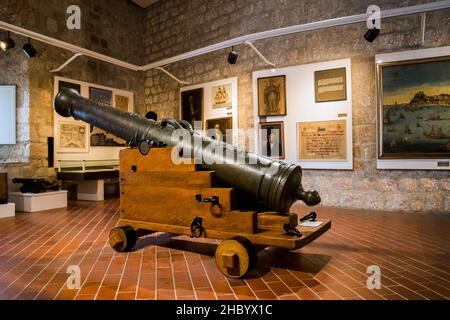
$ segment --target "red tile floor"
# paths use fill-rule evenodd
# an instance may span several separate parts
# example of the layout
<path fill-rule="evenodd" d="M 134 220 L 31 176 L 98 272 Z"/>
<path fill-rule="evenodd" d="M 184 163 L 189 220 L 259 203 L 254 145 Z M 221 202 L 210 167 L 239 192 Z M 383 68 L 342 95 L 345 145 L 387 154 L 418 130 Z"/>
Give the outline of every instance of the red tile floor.
<path fill-rule="evenodd" d="M 450 299 L 450 215 L 413 214 L 318 208 L 319 218 L 330 218 L 333 222 L 332 229 L 309 246 L 294 252 L 268 248 L 260 252 L 256 268 L 244 280 L 231 280 L 224 277 L 216 268 L 213 256 L 217 241 L 193 241 L 188 238 L 161 233 L 152 234 L 140 239 L 134 251 L 127 254 L 114 252 L 108 245 L 108 233 L 118 220 L 119 200 L 109 200 L 101 203 L 71 202 L 69 208 L 30 214 L 19 214 L 14 218 L 0 219 L 0 299 Z M 369 290 L 366 285 L 367 269 L 371 265 L 379 265 L 382 274 L 380 290 Z M 79 265 L 81 273 L 81 290 L 71 290 L 66 287 L 67 266 Z M 307 213 L 303 207 L 294 207 L 293 211 L 303 214 Z"/>

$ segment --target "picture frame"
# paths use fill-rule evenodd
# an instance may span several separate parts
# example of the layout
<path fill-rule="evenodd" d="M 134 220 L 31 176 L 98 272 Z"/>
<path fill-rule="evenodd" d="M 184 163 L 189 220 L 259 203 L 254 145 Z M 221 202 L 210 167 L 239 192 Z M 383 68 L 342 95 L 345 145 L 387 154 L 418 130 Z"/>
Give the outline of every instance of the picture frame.
<path fill-rule="evenodd" d="M 76 90 L 79 93 L 77 94 L 81 94 L 81 85 L 76 83 L 69 82 L 67 81 L 59 80 L 58 83 L 58 91 L 61 91 L 63 88 L 67 88 Z"/>
<path fill-rule="evenodd" d="M 0 90 L 0 145 L 15 145 L 17 141 L 16 136 L 17 132 L 16 131 L 17 124 L 16 123 L 16 112 L 17 102 L 16 100 L 17 90 L 15 85 L 0 85 Z"/>
<path fill-rule="evenodd" d="M 345 67 L 330 69 L 314 71 L 315 92 L 315 102 L 317 103 L 326 102 L 343 101 L 347 100 L 347 78 L 346 74 L 347 70 Z"/>
<path fill-rule="evenodd" d="M 202 87 L 197 89 L 194 89 L 186 91 L 181 91 L 181 119 L 186 121 L 191 124 L 194 129 L 195 125 L 194 121 L 195 122 L 201 122 L 201 128 L 203 128 L 203 113 L 204 115 L 203 106 L 203 96 L 204 92 Z"/>
<path fill-rule="evenodd" d="M 450 80 L 450 56 L 426 58 L 393 62 L 377 63 L 376 69 L 377 77 L 377 133 L 378 159 L 382 160 L 389 159 L 435 159 L 450 158 L 450 88 L 448 84 Z"/>
<path fill-rule="evenodd" d="M 231 117 L 221 117 L 223 118 L 218 118 L 210 119 L 206 120 L 206 136 L 223 142 L 227 142 L 228 134 L 227 130 L 233 130 L 233 118 Z M 231 134 L 229 143 L 233 144 L 233 135 Z M 211 131 L 218 130 L 217 133 Z M 217 137 L 220 136 L 220 138 Z"/>
<path fill-rule="evenodd" d="M 232 88 L 232 84 L 225 84 L 223 85 L 213 86 L 211 90 L 212 108 L 215 109 L 221 108 L 225 108 L 229 109 L 232 108 L 232 94 L 233 96 Z"/>
<path fill-rule="evenodd" d="M 286 91 L 286 75 L 280 75 L 279 76 L 263 77 L 257 79 L 258 97 L 258 113 L 259 117 L 278 116 L 286 116 L 287 112 Z"/>
<path fill-rule="evenodd" d="M 112 106 L 113 92 L 109 90 L 106 90 L 93 87 L 89 87 L 89 99 L 93 101 L 102 105 L 111 106 Z"/>
<path fill-rule="evenodd" d="M 259 128 L 259 153 L 260 155 L 274 159 L 285 159 L 285 154 L 284 121 L 275 121 L 273 122 L 260 122 L 258 126 Z M 269 143 L 269 140 L 273 138 L 273 143 Z"/>
<path fill-rule="evenodd" d="M 341 119 L 339 120 L 305 121 L 297 123 L 297 159 L 300 161 L 348 161 L 347 152 L 349 147 L 347 141 L 347 119 Z"/>
<path fill-rule="evenodd" d="M 89 126 L 87 123 L 80 121 L 68 120 L 66 121 L 58 121 L 58 129 L 56 132 L 56 151 L 59 153 L 85 153 L 89 152 Z"/>
<path fill-rule="evenodd" d="M 117 94 L 115 94 L 114 97 L 114 107 L 124 112 L 129 112 L 129 103 L 130 99 L 128 96 Z"/>

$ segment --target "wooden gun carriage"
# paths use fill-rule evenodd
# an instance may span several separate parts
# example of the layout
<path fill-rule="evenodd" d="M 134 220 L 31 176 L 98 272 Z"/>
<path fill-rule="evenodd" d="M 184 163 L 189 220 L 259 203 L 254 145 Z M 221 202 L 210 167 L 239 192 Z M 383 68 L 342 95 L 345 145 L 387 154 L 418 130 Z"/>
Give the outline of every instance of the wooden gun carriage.
<path fill-rule="evenodd" d="M 133 248 L 138 238 L 136 230 L 141 229 L 175 234 L 224 240 L 218 246 L 215 255 L 216 265 L 224 275 L 234 278 L 242 277 L 253 268 L 256 262 L 256 246 L 273 246 L 293 250 L 303 247 L 319 237 L 331 227 L 331 221 L 324 221 L 317 227 L 298 227 L 298 216 L 293 213 L 280 214 L 275 212 L 263 212 L 240 210 L 235 188 L 217 186 L 214 171 L 200 171 L 197 164 L 174 164 L 171 159 L 172 148 L 152 148 L 147 156 L 141 154 L 138 149 L 131 148 L 120 151 L 120 186 L 121 190 L 119 227 L 113 229 L 110 234 L 110 244 L 116 251 L 123 252 Z M 288 235 L 285 230 L 285 224 L 300 231 L 300 236 Z"/>

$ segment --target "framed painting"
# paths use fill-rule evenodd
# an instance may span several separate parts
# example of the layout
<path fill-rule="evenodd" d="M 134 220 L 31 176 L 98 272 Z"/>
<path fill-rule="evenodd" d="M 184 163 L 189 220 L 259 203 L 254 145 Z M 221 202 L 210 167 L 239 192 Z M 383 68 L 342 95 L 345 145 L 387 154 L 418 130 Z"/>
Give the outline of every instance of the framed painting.
<path fill-rule="evenodd" d="M 259 127 L 260 155 L 268 157 L 274 159 L 285 159 L 284 129 L 284 122 L 263 122 L 259 123 Z"/>
<path fill-rule="evenodd" d="M 384 63 L 377 64 L 377 101 L 378 155 L 379 159 L 438 159 L 450 157 L 450 56 L 433 58 Z"/>
<path fill-rule="evenodd" d="M 346 67 L 326 70 L 315 71 L 314 75 L 315 79 L 315 102 L 327 102 L 347 100 L 346 72 Z"/>
<path fill-rule="evenodd" d="M 216 140 L 224 142 L 232 143 L 233 136 L 231 131 L 232 129 L 232 117 L 227 117 L 223 118 L 219 118 L 206 120 L 206 127 L 207 131 L 206 136 L 207 136 Z M 226 141 L 228 137 L 231 141 Z"/>
<path fill-rule="evenodd" d="M 278 76 L 259 78 L 257 79 L 258 93 L 258 114 L 260 117 L 275 116 L 286 116 L 286 76 L 282 75 L 283 76 Z"/>
<path fill-rule="evenodd" d="M 56 140 L 57 142 L 57 152 L 64 153 L 78 153 L 89 152 L 89 124 L 79 121 L 59 121 L 58 124 Z"/>
<path fill-rule="evenodd" d="M 115 108 L 116 108 L 122 111 L 127 112 L 129 111 L 129 97 L 117 94 L 115 94 Z"/>
<path fill-rule="evenodd" d="M 222 85 L 213 87 L 212 90 L 212 103 L 213 101 L 212 107 L 213 109 L 220 108 L 228 108 L 228 109 L 232 107 L 232 85 L 230 84 L 225 84 L 227 85 Z"/>
<path fill-rule="evenodd" d="M 100 104 L 108 106 L 112 106 L 112 99 L 113 95 L 112 91 L 100 89 L 92 87 L 90 87 L 89 90 L 89 99 Z"/>
<path fill-rule="evenodd" d="M 81 86 L 78 84 L 65 81 L 60 80 L 58 84 L 59 86 L 58 91 L 61 91 L 61 89 L 66 88 L 72 89 L 76 90 L 80 95 L 81 93 Z"/>
<path fill-rule="evenodd" d="M 198 88 L 200 89 L 195 89 L 181 92 L 181 116 L 182 120 L 186 120 L 191 124 L 194 129 L 195 125 L 195 122 L 199 122 L 203 129 L 203 88 Z"/>

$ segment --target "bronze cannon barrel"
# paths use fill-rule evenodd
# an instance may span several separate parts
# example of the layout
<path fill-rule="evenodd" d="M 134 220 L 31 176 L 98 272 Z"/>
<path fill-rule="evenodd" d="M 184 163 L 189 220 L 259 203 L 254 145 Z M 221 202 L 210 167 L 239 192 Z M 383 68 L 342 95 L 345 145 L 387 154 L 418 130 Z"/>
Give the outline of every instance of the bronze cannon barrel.
<path fill-rule="evenodd" d="M 182 140 L 181 147 L 196 159 L 200 159 L 202 168 L 208 170 L 215 171 L 218 179 L 235 188 L 268 209 L 285 214 L 296 200 L 301 200 L 311 206 L 320 203 L 320 195 L 315 191 L 305 191 L 301 185 L 302 171 L 299 166 L 259 156 L 228 144 L 194 133 L 191 127 L 180 121 L 172 119 L 156 122 L 133 113 L 123 112 L 117 109 L 101 105 L 82 97 L 74 89 L 62 89 L 56 96 L 54 104 L 57 113 L 64 117 L 73 117 L 93 125 L 127 141 L 130 145 L 137 146 L 144 141 L 153 141 L 174 147 L 180 147 L 180 135 L 174 134 L 175 130 L 190 138 Z"/>

